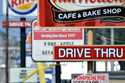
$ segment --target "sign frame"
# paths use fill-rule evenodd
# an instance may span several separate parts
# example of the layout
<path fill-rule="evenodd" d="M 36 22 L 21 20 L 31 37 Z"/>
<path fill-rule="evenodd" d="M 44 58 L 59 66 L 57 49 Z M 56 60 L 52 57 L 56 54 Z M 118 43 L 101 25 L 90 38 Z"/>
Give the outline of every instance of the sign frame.
<path fill-rule="evenodd" d="M 73 31 L 69 31 L 69 32 L 71 32 L 71 34 L 73 34 L 74 35 L 74 37 L 76 37 L 77 39 L 76 39 L 75 38 L 72 40 L 72 39 L 68 39 L 67 37 L 66 39 L 61 39 L 61 40 L 59 39 L 54 40 L 54 39 L 48 39 L 48 44 L 49 42 L 56 42 L 56 45 L 58 44 L 58 45 L 64 42 L 65 43 L 67 41 L 70 45 L 74 45 L 75 43 L 76 45 L 84 45 L 84 29 L 83 28 L 71 28 L 70 26 L 69 29 L 67 27 L 58 28 L 58 27 L 54 28 L 51 27 L 50 29 L 49 27 L 45 27 L 45 28 L 42 27 L 41 29 L 43 30 L 45 30 L 45 32 L 46 32 L 46 30 L 49 30 L 49 31 L 47 31 L 49 34 L 51 33 L 51 29 L 54 32 L 53 34 L 56 34 L 57 35 L 57 34 L 60 34 L 58 33 L 58 29 L 60 31 L 61 29 L 64 29 L 65 32 L 66 30 L 74 30 L 74 32 Z M 35 54 L 36 51 L 35 50 L 36 50 L 36 47 L 33 46 L 34 45 L 34 34 L 33 34 L 34 30 L 38 30 L 38 31 L 41 30 L 39 28 L 33 28 L 33 30 L 32 30 L 32 59 L 34 62 L 55 62 L 59 60 L 55 60 L 53 59 L 54 56 L 53 56 L 53 54 L 51 55 L 51 57 L 49 57 L 50 59 L 46 58 L 42 60 L 42 59 L 40 59 L 40 56 L 39 59 L 35 58 L 35 56 L 39 56 Z M 54 47 L 51 46 L 48 46 L 49 48 L 48 49 L 50 49 L 54 51 Z M 62 34 L 67 35 L 68 34 L 68 31 L 66 33 L 62 33 Z M 47 39 L 43 39 L 43 42 L 46 42 Z M 82 33 L 80 34 L 80 37 L 78 37 L 79 34 L 78 34 L 79 32 Z M 57 33 L 56 33 L 56 31 L 54 32 L 54 30 L 57 30 Z M 37 53 L 40 48 L 39 49 L 37 49 Z M 45 56 L 50 56 L 50 54 Z M 47 49 L 47 47 L 44 48 L 44 49 Z M 73 43 L 70 43 L 72 41 Z M 37 45 L 38 47 L 39 45 Z M 75 30 L 76 30 L 76 33 Z M 43 33 L 46 34 L 46 33 Z M 50 31 L 50 33 L 49 32 Z M 38 42 L 37 43 L 38 44 Z M 73 32 L 73 33 L 72 32 Z M 69 33 L 70 34 L 70 33 Z M 66 36 L 65 36 L 66 37 Z M 39 40 L 38 40 L 39 41 Z M 41 41 L 42 41 L 42 40 Z M 78 43 L 79 42 L 79 43 Z M 42 43 L 43 44 L 43 43 Z M 34 49 L 35 49 L 35 50 Z M 47 59 L 48 59 L 48 60 Z"/>

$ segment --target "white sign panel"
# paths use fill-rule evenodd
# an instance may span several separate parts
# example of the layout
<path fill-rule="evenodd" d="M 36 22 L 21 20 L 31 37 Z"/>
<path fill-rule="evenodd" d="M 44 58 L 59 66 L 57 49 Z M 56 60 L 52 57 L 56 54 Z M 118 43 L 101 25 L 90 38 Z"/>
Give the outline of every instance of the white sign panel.
<path fill-rule="evenodd" d="M 109 83 L 109 78 L 108 74 L 92 74 L 90 75 L 79 75 L 72 79 L 71 83 Z"/>
<path fill-rule="evenodd" d="M 67 27 L 59 28 L 61 27 L 51 28 L 53 27 L 49 28 L 45 27 L 47 28 L 43 28 L 39 29 L 41 28 L 37 29 L 39 28 L 34 28 L 32 34 L 32 56 L 33 60 L 38 61 L 54 61 L 54 56 L 53 54 L 54 46 L 58 45 L 59 47 L 59 45 L 63 46 L 67 46 L 71 45 L 69 46 L 76 45 L 83 45 L 84 43 L 84 30 L 79 28 L 73 28 Z"/>

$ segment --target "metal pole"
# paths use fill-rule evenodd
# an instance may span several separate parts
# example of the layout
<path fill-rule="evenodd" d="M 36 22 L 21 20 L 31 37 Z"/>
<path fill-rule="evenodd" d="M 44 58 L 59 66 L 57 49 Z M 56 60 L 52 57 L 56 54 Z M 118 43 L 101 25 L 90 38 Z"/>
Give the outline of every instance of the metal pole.
<path fill-rule="evenodd" d="M 20 41 L 20 45 L 21 51 L 20 55 L 21 57 L 21 61 L 20 66 L 22 67 L 26 67 L 26 32 L 25 28 L 27 27 L 23 26 L 25 27 L 19 27 L 21 28 L 21 32 L 20 39 L 21 37 Z M 26 18 L 21 18 L 20 21 L 26 21 Z"/>
<path fill-rule="evenodd" d="M 55 66 L 56 72 L 56 77 L 55 75 L 56 79 L 55 78 L 56 82 L 57 83 L 61 83 L 61 67 L 60 62 L 56 62 L 56 68 Z"/>
<path fill-rule="evenodd" d="M 6 80 L 5 78 L 6 83 L 9 83 L 9 52 L 8 54 L 9 51 L 9 47 L 8 49 L 9 45 L 9 36 L 8 38 L 9 32 L 9 28 L 8 30 L 9 27 L 7 24 L 6 28 L 6 58 L 5 62 L 6 66 L 5 70 L 6 76 Z M 7 7 L 6 8 L 6 19 L 8 25 L 9 20 L 8 9 L 8 0 L 6 0 Z"/>
<path fill-rule="evenodd" d="M 111 45 L 114 45 L 114 29 L 111 29 Z M 114 62 L 112 60 L 111 65 L 111 71 L 114 71 Z"/>

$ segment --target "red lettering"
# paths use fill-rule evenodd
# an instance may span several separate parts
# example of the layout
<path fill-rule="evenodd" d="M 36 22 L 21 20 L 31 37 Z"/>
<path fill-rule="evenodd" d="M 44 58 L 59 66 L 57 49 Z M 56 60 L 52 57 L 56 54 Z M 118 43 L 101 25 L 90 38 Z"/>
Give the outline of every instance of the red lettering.
<path fill-rule="evenodd" d="M 54 4 L 55 4 L 57 0 L 53 0 Z"/>
<path fill-rule="evenodd" d="M 90 0 L 91 3 L 95 3 L 97 1 L 95 0 Z"/>
<path fill-rule="evenodd" d="M 69 0 L 64 0 L 65 3 L 69 3 L 71 1 Z"/>
<path fill-rule="evenodd" d="M 114 1 L 112 0 L 108 0 L 109 3 L 112 3 Z"/>
<path fill-rule="evenodd" d="M 19 5 L 17 4 L 17 0 L 11 0 L 12 7 Z"/>
<path fill-rule="evenodd" d="M 19 4 L 22 4 L 22 1 L 24 0 L 19 0 Z"/>
<path fill-rule="evenodd" d="M 88 3 L 88 0 L 85 0 L 85 3 Z"/>
<path fill-rule="evenodd" d="M 99 3 L 103 1 L 104 3 L 104 0 L 98 0 Z"/>
<path fill-rule="evenodd" d="M 122 3 L 125 2 L 124 0 L 113 0 L 117 3 L 118 2 Z"/>
<path fill-rule="evenodd" d="M 105 80 L 105 76 L 97 76 L 97 79 L 100 80 Z"/>
<path fill-rule="evenodd" d="M 57 0 L 61 3 L 64 1 L 62 0 Z"/>
<path fill-rule="evenodd" d="M 124 0 L 78 0 L 78 3 L 83 3 L 81 2 L 86 3 L 97 3 L 95 2 L 102 3 L 108 3 L 106 2 L 110 3 L 114 3 L 112 2 L 118 3 L 118 2 L 122 3 L 125 2 Z M 53 0 L 54 3 L 58 2 L 57 1 L 61 3 L 63 2 L 68 3 L 75 3 L 77 1 L 75 0 Z"/>
<path fill-rule="evenodd" d="M 82 0 L 79 0 L 79 3 L 82 3 Z"/>

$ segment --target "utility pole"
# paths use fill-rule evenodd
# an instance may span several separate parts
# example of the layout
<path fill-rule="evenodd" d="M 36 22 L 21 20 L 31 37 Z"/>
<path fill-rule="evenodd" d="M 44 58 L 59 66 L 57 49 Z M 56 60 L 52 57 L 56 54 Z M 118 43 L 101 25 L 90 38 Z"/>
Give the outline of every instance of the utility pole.
<path fill-rule="evenodd" d="M 5 67 L 6 79 L 5 78 L 6 83 L 9 83 L 9 52 L 8 54 L 9 50 L 9 47 L 8 49 L 9 45 L 9 36 L 8 38 L 9 34 L 9 26 L 8 25 L 9 21 L 8 8 L 8 0 L 6 0 L 7 7 L 6 8 L 6 18 L 5 18 L 7 23 L 5 27 L 6 29 L 6 55 L 5 64 L 6 66 Z"/>

